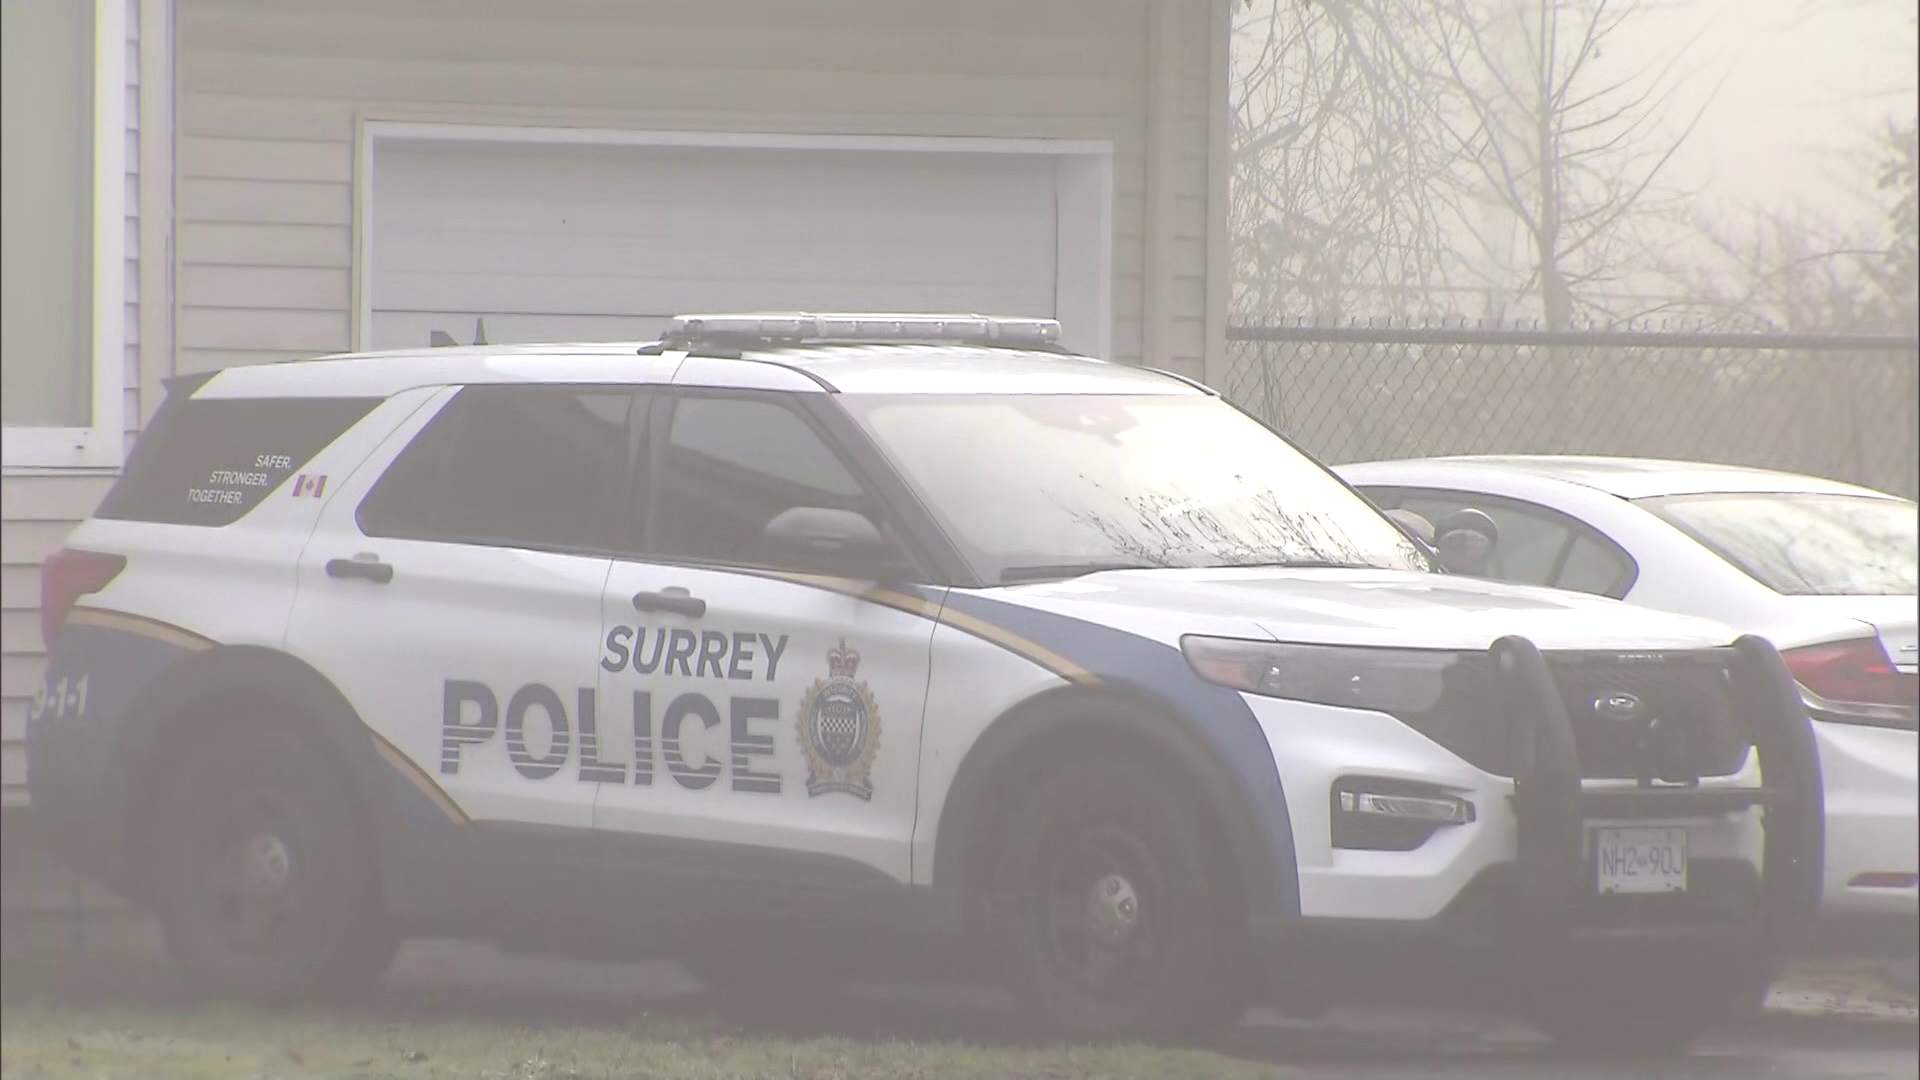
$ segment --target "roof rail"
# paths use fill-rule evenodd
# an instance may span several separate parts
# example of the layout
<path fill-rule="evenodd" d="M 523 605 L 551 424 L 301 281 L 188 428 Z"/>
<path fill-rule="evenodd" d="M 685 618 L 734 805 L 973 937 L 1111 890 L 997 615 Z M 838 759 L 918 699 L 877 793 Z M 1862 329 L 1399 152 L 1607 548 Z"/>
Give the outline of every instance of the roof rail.
<path fill-rule="evenodd" d="M 1020 348 L 1059 349 L 1060 325 L 1056 319 L 937 313 L 784 313 L 697 314 L 676 316 L 662 335 L 662 346 L 671 350 L 710 344 L 736 347 L 753 342 L 768 344 L 934 342 Z"/>

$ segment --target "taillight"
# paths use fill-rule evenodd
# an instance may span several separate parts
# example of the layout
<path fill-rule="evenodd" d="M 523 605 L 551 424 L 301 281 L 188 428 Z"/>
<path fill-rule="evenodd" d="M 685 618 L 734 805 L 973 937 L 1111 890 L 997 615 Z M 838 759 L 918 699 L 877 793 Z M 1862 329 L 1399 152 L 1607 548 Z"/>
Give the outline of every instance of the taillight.
<path fill-rule="evenodd" d="M 123 556 L 63 548 L 49 556 L 42 564 L 40 613 L 43 642 L 51 646 L 74 604 L 83 596 L 99 591 L 112 581 L 127 564 Z"/>
<path fill-rule="evenodd" d="M 1781 653 L 1790 671 L 1804 688 L 1828 702 L 1879 705 L 1907 709 L 1920 708 L 1920 679 L 1897 671 L 1877 637 L 1864 637 L 1786 650 Z"/>

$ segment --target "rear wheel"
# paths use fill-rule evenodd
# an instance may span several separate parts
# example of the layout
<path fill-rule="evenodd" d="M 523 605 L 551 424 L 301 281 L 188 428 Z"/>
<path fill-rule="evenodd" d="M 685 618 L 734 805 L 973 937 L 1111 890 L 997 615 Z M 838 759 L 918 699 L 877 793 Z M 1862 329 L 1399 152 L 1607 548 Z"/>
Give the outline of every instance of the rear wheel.
<path fill-rule="evenodd" d="M 194 983 L 216 996 L 271 1002 L 350 991 L 379 980 L 392 960 L 399 942 L 381 917 L 371 850 L 352 806 L 345 781 L 322 747 L 293 730 L 263 721 L 254 726 L 224 725 L 175 758 L 170 774 L 163 778 L 154 808 L 151 839 L 153 898 L 170 952 Z"/>
<path fill-rule="evenodd" d="M 1166 772 L 1138 760 L 1117 757 L 1074 762 L 1041 777 L 1007 823 L 995 875 L 992 920 L 1003 960 L 1027 1018 L 1049 1034 L 1081 1042 L 1145 1037 L 1185 1039 L 1209 1035 L 1240 1020 L 1247 1006 L 1249 985 L 1243 940 L 1223 867 L 1197 808 Z"/>

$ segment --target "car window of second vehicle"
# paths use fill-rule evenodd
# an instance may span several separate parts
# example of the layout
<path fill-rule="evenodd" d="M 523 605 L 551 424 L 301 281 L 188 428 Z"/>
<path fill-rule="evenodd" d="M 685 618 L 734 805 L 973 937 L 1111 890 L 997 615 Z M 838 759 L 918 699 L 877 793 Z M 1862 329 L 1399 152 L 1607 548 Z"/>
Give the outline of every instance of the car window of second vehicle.
<path fill-rule="evenodd" d="M 1764 493 L 1691 495 L 1642 500 L 1641 504 L 1689 535 L 1768 588 L 1786 595 L 1868 595 L 1913 596 L 1920 584 L 1920 507 L 1910 500 L 1837 494 Z"/>
<path fill-rule="evenodd" d="M 1631 565 L 1612 546 L 1599 540 L 1577 521 L 1533 504 L 1517 504 L 1462 491 L 1410 490 L 1397 499 L 1397 507 L 1411 510 L 1437 525 L 1448 516 L 1467 507 L 1481 510 L 1493 520 L 1500 532 L 1484 576 L 1513 583 L 1546 586 L 1619 598 L 1631 576 Z"/>

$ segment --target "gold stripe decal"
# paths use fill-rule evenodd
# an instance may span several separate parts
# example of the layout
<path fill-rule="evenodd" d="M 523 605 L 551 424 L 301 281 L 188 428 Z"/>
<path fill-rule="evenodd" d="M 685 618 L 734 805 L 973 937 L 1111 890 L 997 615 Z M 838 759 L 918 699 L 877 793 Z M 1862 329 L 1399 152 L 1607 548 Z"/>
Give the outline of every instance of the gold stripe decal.
<path fill-rule="evenodd" d="M 202 651 L 214 647 L 217 642 L 176 626 L 141 616 L 105 609 L 77 607 L 70 611 L 66 621 L 70 624 L 92 626 L 104 629 L 124 631 L 193 651 Z"/>
<path fill-rule="evenodd" d="M 374 741 L 378 753 L 426 796 L 455 824 L 467 824 L 470 819 L 458 805 L 409 757 L 382 737 L 379 733 L 368 727 L 367 731 Z"/>
<path fill-rule="evenodd" d="M 68 614 L 68 623 L 126 632 L 173 645 L 191 651 L 204 651 L 216 646 L 217 642 L 173 625 L 133 614 L 100 608 L 75 608 Z M 375 741 L 377 752 L 425 795 L 453 822 L 463 824 L 470 819 L 419 766 L 370 727 L 363 726 Z"/>
<path fill-rule="evenodd" d="M 859 580 L 788 572 L 757 569 L 743 572 L 789 583 L 838 593 L 933 620 L 1011 651 L 1073 682 L 1091 683 L 1099 681 L 1098 677 L 1072 661 L 1036 642 L 982 619 L 907 593 Z"/>

